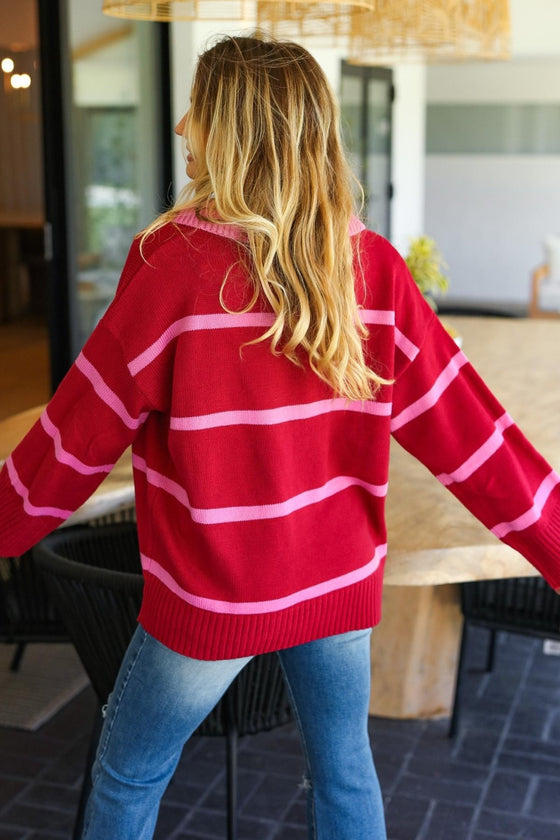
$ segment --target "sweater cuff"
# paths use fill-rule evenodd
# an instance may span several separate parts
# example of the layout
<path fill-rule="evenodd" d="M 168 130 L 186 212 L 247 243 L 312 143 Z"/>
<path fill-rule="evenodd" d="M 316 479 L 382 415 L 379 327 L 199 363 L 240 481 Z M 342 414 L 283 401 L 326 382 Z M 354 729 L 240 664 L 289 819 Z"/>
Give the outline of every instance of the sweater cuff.
<path fill-rule="evenodd" d="M 557 591 L 560 587 L 560 487 L 559 485 L 549 501 L 550 510 L 545 510 L 545 519 L 537 530 L 535 537 L 535 545 L 528 559 L 539 569 L 549 584 Z"/>
<path fill-rule="evenodd" d="M 63 520 L 57 517 L 49 516 L 31 517 L 25 513 L 23 499 L 17 494 L 8 478 L 6 468 L 0 474 L 0 508 L 2 515 L 0 526 L 0 556 L 8 557 L 19 556 L 28 550 L 49 533 L 59 526 Z"/>

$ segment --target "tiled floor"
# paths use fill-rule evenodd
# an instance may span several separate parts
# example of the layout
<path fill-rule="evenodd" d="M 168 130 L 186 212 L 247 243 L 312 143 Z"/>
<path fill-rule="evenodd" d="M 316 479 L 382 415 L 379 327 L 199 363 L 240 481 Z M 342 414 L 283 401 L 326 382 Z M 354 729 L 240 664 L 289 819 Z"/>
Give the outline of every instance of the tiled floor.
<path fill-rule="evenodd" d="M 372 717 L 370 724 L 371 741 L 385 795 L 389 840 L 560 840 L 560 657 L 543 655 L 542 642 L 501 634 L 494 673 L 483 673 L 486 634 L 474 630 L 469 651 L 469 672 L 464 680 L 465 698 L 460 734 L 453 743 L 447 737 L 447 721 L 394 721 Z M 94 707 L 93 695 L 87 690 L 35 734 L 0 729 L 0 840 L 69 840 L 87 740 L 86 733 Z M 238 840 L 305 840 L 305 800 L 300 789 L 302 762 L 296 731 L 290 726 L 270 733 L 243 739 L 239 747 L 241 823 Z M 221 739 L 200 739 L 189 744 L 163 802 L 156 835 L 157 840 L 212 840 L 225 837 L 224 746 Z"/>

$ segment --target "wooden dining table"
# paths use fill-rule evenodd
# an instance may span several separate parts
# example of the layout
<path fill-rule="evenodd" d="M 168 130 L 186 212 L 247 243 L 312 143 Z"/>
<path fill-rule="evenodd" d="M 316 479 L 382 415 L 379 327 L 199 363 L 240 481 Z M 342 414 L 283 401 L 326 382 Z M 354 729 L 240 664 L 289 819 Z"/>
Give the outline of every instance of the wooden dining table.
<path fill-rule="evenodd" d="M 393 718 L 447 716 L 451 707 L 462 620 L 459 603 L 459 584 L 464 581 L 533 575 L 537 572 L 516 552 L 496 539 L 417 461 L 393 442 L 387 503 L 388 545 L 382 623 L 373 631 L 371 651 L 372 671 L 371 713 Z M 560 321 L 531 319 L 446 316 L 444 320 L 461 337 L 463 349 L 498 398 L 532 442 L 557 470 L 560 466 Z M 134 502 L 130 453 L 126 452 L 100 487 L 69 522 L 85 521 Z M 0 422 L 0 459 L 4 459 L 42 411 L 41 406 Z"/>

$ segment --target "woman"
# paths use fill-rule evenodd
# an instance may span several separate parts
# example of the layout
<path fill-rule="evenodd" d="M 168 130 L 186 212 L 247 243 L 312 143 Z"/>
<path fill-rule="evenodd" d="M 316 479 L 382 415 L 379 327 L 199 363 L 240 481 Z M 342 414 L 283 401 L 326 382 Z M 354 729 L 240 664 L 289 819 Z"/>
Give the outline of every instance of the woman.
<path fill-rule="evenodd" d="M 115 299 L 39 421 L 12 455 L 0 476 L 0 554 L 19 554 L 57 526 L 92 493 L 125 448 L 132 443 L 139 536 L 146 587 L 138 626 L 110 699 L 93 773 L 94 784 L 86 816 L 84 840 L 143 840 L 152 837 L 159 803 L 186 741 L 252 655 L 278 650 L 301 733 L 307 767 L 310 838 L 321 840 L 383 840 L 386 836 L 381 798 L 367 735 L 370 630 L 379 621 L 386 540 L 384 513 L 391 433 L 418 458 L 495 534 L 527 557 L 554 587 L 560 587 L 560 478 L 526 440 L 469 365 L 422 298 L 401 259 L 383 238 L 366 230 L 353 214 L 352 179 L 340 144 L 338 106 L 319 66 L 301 46 L 256 38 L 224 38 L 200 57 L 189 110 L 176 129 L 185 137 L 190 184 L 172 209 L 154 222 L 132 245 Z"/>

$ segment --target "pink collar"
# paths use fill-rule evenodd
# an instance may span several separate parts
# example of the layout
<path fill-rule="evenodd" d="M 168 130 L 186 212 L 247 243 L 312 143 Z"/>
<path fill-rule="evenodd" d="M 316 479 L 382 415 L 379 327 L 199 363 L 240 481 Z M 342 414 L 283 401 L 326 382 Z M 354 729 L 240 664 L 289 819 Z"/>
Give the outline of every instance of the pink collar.
<path fill-rule="evenodd" d="M 174 220 L 175 223 L 189 226 L 204 230 L 224 237 L 241 241 L 246 238 L 245 233 L 241 227 L 221 222 L 214 222 L 201 219 L 196 214 L 193 209 L 183 211 L 176 216 Z M 349 232 L 350 236 L 356 235 L 365 229 L 365 225 L 355 216 L 352 216 L 349 225 Z"/>

